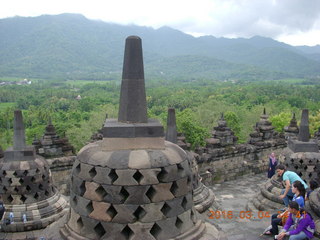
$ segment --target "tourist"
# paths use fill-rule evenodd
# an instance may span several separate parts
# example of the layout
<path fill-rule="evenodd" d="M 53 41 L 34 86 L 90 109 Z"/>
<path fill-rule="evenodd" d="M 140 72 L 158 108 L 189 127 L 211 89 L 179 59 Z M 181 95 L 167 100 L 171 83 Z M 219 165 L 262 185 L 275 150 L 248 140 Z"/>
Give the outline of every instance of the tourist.
<path fill-rule="evenodd" d="M 281 164 L 276 167 L 276 171 L 279 177 L 283 176 L 282 177 L 282 179 L 285 183 L 285 190 L 284 188 L 281 192 L 281 195 L 279 196 L 283 201 L 286 207 L 288 206 L 289 202 L 289 200 L 292 200 L 294 194 L 291 189 L 291 185 L 296 181 L 300 181 L 304 186 L 306 190 L 308 187 L 308 186 L 296 173 L 291 171 L 287 171 L 284 165 Z"/>
<path fill-rule="evenodd" d="M 277 237 L 276 239 L 282 240 L 285 236 L 289 236 L 289 240 L 297 240 L 310 239 L 313 237 L 315 230 L 315 224 L 310 214 L 308 213 L 304 210 L 303 209 L 299 209 L 299 206 L 297 202 L 290 202 L 289 205 L 289 209 L 288 209 L 290 213 L 287 221 L 281 232 Z"/>
<path fill-rule="evenodd" d="M 275 173 L 275 169 L 278 163 L 278 161 L 277 160 L 274 152 L 273 151 L 269 157 L 269 163 L 268 174 L 268 178 L 271 178 Z"/>
<path fill-rule="evenodd" d="M 288 209 L 285 209 L 282 213 L 278 214 L 273 214 L 271 218 L 271 226 L 270 230 L 266 231 L 264 235 L 277 235 L 279 232 L 278 226 L 284 226 L 288 217 L 289 217 L 289 213 Z M 306 191 L 303 184 L 299 181 L 295 181 L 292 186 L 292 191 L 294 194 L 292 201 L 298 202 L 299 208 L 304 208 L 305 204 L 305 199 L 304 199 Z"/>
<path fill-rule="evenodd" d="M 311 193 L 312 192 L 317 188 L 319 187 L 318 182 L 314 180 L 310 180 L 309 184 L 310 186 L 310 190 L 307 191 L 306 200 L 309 200 L 309 197 Z"/>

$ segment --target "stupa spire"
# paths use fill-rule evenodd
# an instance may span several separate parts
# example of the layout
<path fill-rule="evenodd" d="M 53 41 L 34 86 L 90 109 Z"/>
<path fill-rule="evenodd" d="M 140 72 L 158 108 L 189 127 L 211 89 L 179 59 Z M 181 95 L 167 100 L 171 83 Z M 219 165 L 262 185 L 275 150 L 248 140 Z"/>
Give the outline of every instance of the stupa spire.
<path fill-rule="evenodd" d="M 168 110 L 167 127 L 166 136 L 166 140 L 171 142 L 173 143 L 177 143 L 177 131 L 176 122 L 175 109 L 173 108 L 169 108 Z"/>
<path fill-rule="evenodd" d="M 144 72 L 143 61 L 142 46 L 141 39 L 137 36 L 129 36 L 126 40 L 124 58 L 123 68 L 119 110 L 118 119 L 119 122 L 142 123 L 148 123 L 147 114 L 147 110 L 145 88 Z"/>
<path fill-rule="evenodd" d="M 299 141 L 305 142 L 309 142 L 310 137 L 309 128 L 309 124 L 308 109 L 304 109 L 303 108 L 301 117 L 300 128 L 298 138 Z"/>
<path fill-rule="evenodd" d="M 21 110 L 15 110 L 14 113 L 14 126 L 13 124 L 14 129 L 13 148 L 15 150 L 22 150 L 26 147 L 25 134 L 25 129 L 24 127 L 22 114 Z"/>

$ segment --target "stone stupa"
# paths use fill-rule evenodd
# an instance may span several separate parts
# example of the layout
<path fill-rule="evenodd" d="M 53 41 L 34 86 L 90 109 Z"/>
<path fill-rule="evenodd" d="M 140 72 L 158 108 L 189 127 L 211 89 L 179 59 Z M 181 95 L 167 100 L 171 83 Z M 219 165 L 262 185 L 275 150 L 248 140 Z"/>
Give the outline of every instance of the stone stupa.
<path fill-rule="evenodd" d="M 296 121 L 295 113 L 293 113 L 292 120 L 291 118 L 289 126 L 284 127 L 285 137 L 287 140 L 290 139 L 297 139 L 298 137 L 299 132 L 299 128 L 297 124 L 297 119 Z"/>
<path fill-rule="evenodd" d="M 56 133 L 54 125 L 52 123 L 51 119 L 50 119 L 47 126 L 46 126 L 44 134 L 41 138 L 42 139 L 35 139 L 33 142 L 33 146 L 34 144 L 37 154 L 38 154 L 46 158 L 50 158 L 66 156 L 70 156 L 74 155 L 74 147 L 71 145 L 66 137 L 62 138 L 58 135 Z"/>
<path fill-rule="evenodd" d="M 24 239 L 34 239 L 35 237 L 32 230 L 37 230 L 42 229 L 59 219 L 67 212 L 63 210 L 68 204 L 53 185 L 49 166 L 45 159 L 40 156 L 36 155 L 35 150 L 33 146 L 26 146 L 25 137 L 25 132 L 23 122 L 22 114 L 20 110 L 14 111 L 14 128 L 13 147 L 11 147 L 4 152 L 4 156 L 0 161 L 0 193 L 6 208 L 4 219 L 8 219 L 11 212 L 13 215 L 13 222 L 8 225 L 2 225 L 1 231 L 7 233 L 4 238 L 7 239 L 15 239 L 19 236 Z M 14 232 L 20 232 L 18 235 L 12 234 Z"/>
<path fill-rule="evenodd" d="M 201 182 L 201 178 L 199 174 L 198 165 L 196 159 L 196 153 L 188 151 L 185 152 L 188 154 L 189 161 L 191 166 L 193 182 L 192 181 L 193 189 L 193 200 L 195 208 L 199 213 L 205 212 L 207 210 L 211 207 L 217 209 L 221 207 L 215 202 L 215 196 L 212 190 L 206 186 Z M 168 108 L 167 128 L 166 135 L 166 140 L 176 144 L 178 144 L 176 123 L 175 110 L 174 108 Z"/>
<path fill-rule="evenodd" d="M 80 150 L 72 171 L 70 203 L 71 207 L 70 214 L 67 224 L 60 230 L 64 239 L 111 239 L 118 240 L 127 239 L 134 240 L 195 239 L 218 239 L 219 233 L 213 226 L 198 219 L 197 211 L 193 208 L 192 189 L 192 176 L 186 152 L 175 144 L 165 141 L 163 126 L 156 120 L 147 118 L 147 114 L 143 62 L 141 39 L 136 36 L 131 36 L 126 39 L 118 119 L 107 119 L 103 128 L 103 140 L 88 144 Z"/>

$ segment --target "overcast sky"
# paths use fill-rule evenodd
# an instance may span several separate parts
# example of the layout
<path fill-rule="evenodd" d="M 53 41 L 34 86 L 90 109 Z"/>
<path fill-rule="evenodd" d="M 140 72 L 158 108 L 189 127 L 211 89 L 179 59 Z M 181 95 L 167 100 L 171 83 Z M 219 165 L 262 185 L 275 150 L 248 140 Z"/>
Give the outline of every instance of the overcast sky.
<path fill-rule="evenodd" d="M 241 37 L 248 38 L 257 35 L 268 37 L 293 45 L 307 45 L 311 46 L 320 44 L 320 0 L 89 0 L 1 0 L 0 13 L 0 18 L 16 16 L 38 16 L 44 14 L 80 13 L 91 19 L 99 19 L 107 22 L 111 22 L 123 24 L 133 24 L 158 28 L 165 25 L 196 36 L 205 35 L 212 35 L 216 37 L 230 37 L 228 38 Z"/>

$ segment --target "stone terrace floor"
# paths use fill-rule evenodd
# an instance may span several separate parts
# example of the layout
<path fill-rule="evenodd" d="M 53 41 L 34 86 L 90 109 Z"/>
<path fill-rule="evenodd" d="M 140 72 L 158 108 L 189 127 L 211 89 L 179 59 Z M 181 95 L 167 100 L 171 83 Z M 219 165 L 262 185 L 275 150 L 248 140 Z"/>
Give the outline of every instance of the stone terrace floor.
<path fill-rule="evenodd" d="M 228 219 L 226 215 L 217 219 L 209 219 L 219 226 L 225 233 L 228 240 L 242 240 L 273 239 L 273 237 L 267 236 L 260 236 L 264 229 L 270 225 L 271 215 L 276 212 L 270 212 L 269 217 L 266 216 L 266 212 L 252 212 L 252 216 L 249 220 L 244 217 L 250 215 L 245 215 L 247 202 L 257 193 L 259 193 L 260 185 L 267 181 L 267 176 L 265 172 L 261 174 L 241 177 L 236 180 L 225 182 L 221 184 L 216 184 L 211 187 L 215 194 L 217 202 L 219 203 L 223 212 L 232 211 L 233 216 L 232 219 Z M 211 214 L 207 213 L 205 214 L 209 215 Z M 318 239 L 317 237 L 312 239 Z"/>
<path fill-rule="evenodd" d="M 209 219 L 211 214 L 208 212 L 203 213 L 202 217 L 220 227 L 224 232 L 228 240 L 262 240 L 273 239 L 272 237 L 266 236 L 260 236 L 265 228 L 270 225 L 270 218 L 264 216 L 265 212 L 260 212 L 259 216 L 257 212 L 252 212 L 252 216 L 251 219 L 246 219 L 244 214 L 246 210 L 246 205 L 249 199 L 251 199 L 259 190 L 259 185 L 263 184 L 267 180 L 266 173 L 254 175 L 241 177 L 236 180 L 225 182 L 221 184 L 216 184 L 210 188 L 212 188 L 216 196 L 217 201 L 225 212 L 232 211 L 233 216 L 232 219 L 228 219 L 226 215 L 217 219 Z M 58 240 L 62 239 L 59 233 L 59 229 L 63 226 L 66 221 L 66 215 L 56 223 L 52 224 L 42 231 L 34 231 L 34 234 L 39 240 L 42 236 L 46 240 Z M 0 239 L 6 239 L 6 233 L 0 233 Z M 20 233 L 13 233 L 17 235 L 17 239 L 23 239 L 18 237 Z M 274 213 L 271 211 L 270 216 Z M 312 239 L 318 239 L 317 237 Z"/>

